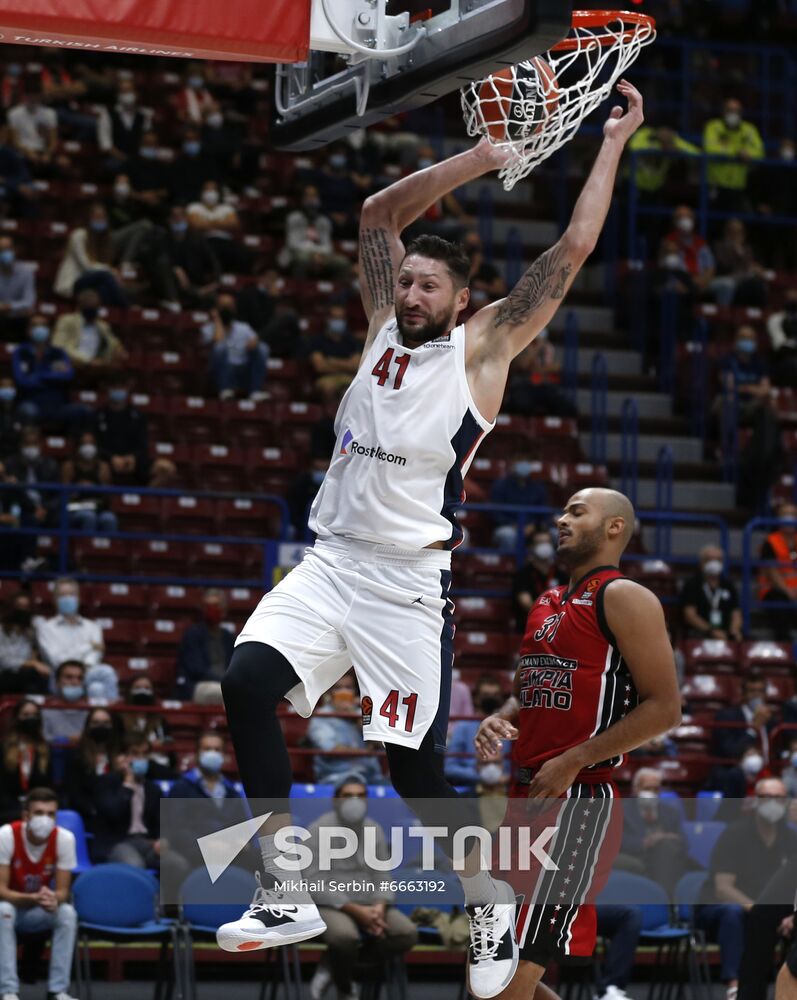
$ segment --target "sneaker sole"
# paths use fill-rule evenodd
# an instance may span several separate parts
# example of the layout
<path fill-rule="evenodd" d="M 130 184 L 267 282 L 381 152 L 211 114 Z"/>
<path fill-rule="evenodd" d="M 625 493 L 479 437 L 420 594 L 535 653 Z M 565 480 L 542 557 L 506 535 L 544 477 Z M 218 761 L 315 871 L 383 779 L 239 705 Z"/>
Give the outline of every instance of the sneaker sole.
<path fill-rule="evenodd" d="M 238 931 L 227 931 L 222 935 L 220 929 L 216 937 L 218 946 L 223 950 L 236 953 L 264 949 L 302 942 L 323 933 L 327 928 L 323 920 L 318 922 L 295 929 L 287 926 L 283 929 L 272 928 L 260 935 L 254 935 L 250 933 Z"/>
<path fill-rule="evenodd" d="M 469 971 L 466 976 L 466 985 L 471 995 L 478 1000 L 490 1000 L 498 995 L 510 985 L 519 965 L 519 952 L 516 952 L 513 958 L 511 969 L 509 974 L 501 984 L 491 992 L 487 993 L 479 993 L 474 990 L 470 982 Z"/>

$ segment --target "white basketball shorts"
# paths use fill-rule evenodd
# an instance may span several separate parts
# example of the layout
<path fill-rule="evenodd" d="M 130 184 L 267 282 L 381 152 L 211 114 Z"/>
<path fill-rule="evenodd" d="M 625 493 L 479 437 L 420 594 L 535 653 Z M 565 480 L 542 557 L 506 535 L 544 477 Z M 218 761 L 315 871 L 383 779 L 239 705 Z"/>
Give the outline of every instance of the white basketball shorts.
<path fill-rule="evenodd" d="M 272 646 L 284 655 L 302 681 L 285 695 L 301 716 L 309 717 L 320 696 L 354 666 L 360 692 L 364 738 L 417 748 L 431 728 L 436 751 L 445 751 L 449 711 L 453 657 L 453 603 L 449 600 L 451 552 L 437 549 L 402 550 L 392 547 L 337 538 L 319 540 L 306 551 L 303 561 L 264 596 L 236 639 L 236 644 L 254 641 Z"/>

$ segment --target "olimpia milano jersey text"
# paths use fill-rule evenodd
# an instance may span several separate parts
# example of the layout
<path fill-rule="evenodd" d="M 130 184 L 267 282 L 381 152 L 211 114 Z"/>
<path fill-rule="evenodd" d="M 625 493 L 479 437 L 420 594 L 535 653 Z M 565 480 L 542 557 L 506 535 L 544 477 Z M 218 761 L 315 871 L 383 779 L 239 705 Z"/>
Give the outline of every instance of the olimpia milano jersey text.
<path fill-rule="evenodd" d="M 453 549 L 462 539 L 455 515 L 464 498 L 463 480 L 479 444 L 494 425 L 478 413 L 467 382 L 465 363 L 465 330 L 462 324 L 444 336 L 411 350 L 402 345 L 395 318 L 383 325 L 340 405 L 335 422 L 336 444 L 330 467 L 310 511 L 310 527 L 321 539 L 338 536 L 409 549 L 423 548 L 438 541 Z"/>

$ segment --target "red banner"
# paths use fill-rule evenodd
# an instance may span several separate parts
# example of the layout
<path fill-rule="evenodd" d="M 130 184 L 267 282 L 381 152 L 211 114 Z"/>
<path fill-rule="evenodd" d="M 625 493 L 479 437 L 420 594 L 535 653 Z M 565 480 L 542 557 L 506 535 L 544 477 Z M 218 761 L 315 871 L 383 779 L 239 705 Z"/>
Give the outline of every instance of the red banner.
<path fill-rule="evenodd" d="M 213 0 L 3 0 L 0 12 L 0 43 L 85 49 L 111 53 L 146 54 L 187 58 L 277 62 L 299 62 L 306 57 L 309 45 L 310 0 L 233 0 L 224 4 Z"/>

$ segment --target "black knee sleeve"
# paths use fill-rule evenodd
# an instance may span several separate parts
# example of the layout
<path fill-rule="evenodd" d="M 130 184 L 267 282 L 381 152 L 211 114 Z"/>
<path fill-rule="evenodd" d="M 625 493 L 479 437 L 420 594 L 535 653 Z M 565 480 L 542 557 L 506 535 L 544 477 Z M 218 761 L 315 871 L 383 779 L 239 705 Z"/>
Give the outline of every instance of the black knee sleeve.
<path fill-rule="evenodd" d="M 259 642 L 246 642 L 236 647 L 221 685 L 232 740 L 235 750 L 240 776 L 248 798 L 289 798 L 292 781 L 291 766 L 281 727 L 276 714 L 277 707 L 287 692 L 299 682 L 298 676 L 286 658 L 274 648 Z"/>

